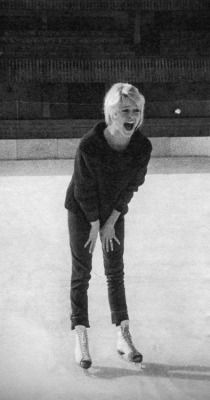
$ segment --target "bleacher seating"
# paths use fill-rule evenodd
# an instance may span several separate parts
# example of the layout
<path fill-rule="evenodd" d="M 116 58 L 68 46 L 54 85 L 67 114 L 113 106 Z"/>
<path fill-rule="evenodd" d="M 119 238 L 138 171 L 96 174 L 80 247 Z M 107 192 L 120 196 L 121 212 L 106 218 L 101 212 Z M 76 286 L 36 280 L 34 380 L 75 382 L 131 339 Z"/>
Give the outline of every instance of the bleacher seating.
<path fill-rule="evenodd" d="M 101 35 L 100 32 L 95 31 L 89 32 L 80 32 L 79 36 L 70 32 L 62 32 L 58 35 L 55 35 L 53 31 L 48 31 L 47 35 L 27 34 L 17 34 L 17 32 L 11 31 L 7 31 L 4 37 L 0 38 L 0 48 L 7 58 L 21 58 L 25 57 L 34 58 L 53 58 L 60 57 L 69 59 L 98 58 L 134 58 L 135 54 L 133 50 L 131 50 L 129 44 L 125 42 L 124 38 Z"/>
<path fill-rule="evenodd" d="M 164 0 L 146 0 L 142 1 L 110 0 L 105 1 L 87 0 L 43 0 L 42 2 L 34 0 L 0 0 L 0 121 L 4 121 L 4 128 L 0 129 L 1 138 L 20 136 L 25 137 L 31 134 L 43 137 L 51 135 L 52 123 L 54 135 L 74 137 L 78 131 L 79 119 L 86 121 L 102 118 L 102 100 L 106 90 L 115 81 L 128 81 L 139 87 L 146 97 L 146 105 L 145 115 L 152 130 L 147 130 L 148 135 L 165 136 L 180 135 L 181 125 L 184 133 L 188 118 L 189 134 L 195 134 L 192 118 L 196 120 L 198 135 L 208 135 L 209 124 L 205 122 L 210 116 L 209 99 L 208 95 L 210 88 L 209 36 L 208 29 L 210 23 L 207 17 L 208 1 L 203 0 L 199 2 L 187 0 L 176 2 Z M 175 108 L 182 108 L 179 118 L 175 112 Z M 89 92 L 93 93 L 91 101 L 85 95 Z M 197 24 L 190 26 L 191 16 Z M 35 119 L 40 131 L 33 127 Z M 81 122 L 84 130 L 88 123 Z M 67 130 L 68 122 L 72 128 Z M 163 120 L 168 128 L 164 129 Z"/>

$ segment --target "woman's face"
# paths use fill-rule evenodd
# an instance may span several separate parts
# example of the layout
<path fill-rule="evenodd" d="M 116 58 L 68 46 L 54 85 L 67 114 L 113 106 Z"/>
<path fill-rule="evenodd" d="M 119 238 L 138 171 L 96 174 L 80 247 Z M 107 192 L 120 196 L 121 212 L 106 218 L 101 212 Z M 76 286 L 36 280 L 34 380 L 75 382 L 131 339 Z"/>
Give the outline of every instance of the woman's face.
<path fill-rule="evenodd" d="M 141 119 L 141 108 L 135 102 L 128 98 L 124 97 L 123 96 L 122 100 L 117 107 L 113 114 L 113 128 L 120 131 L 123 135 L 123 136 L 130 137 L 132 136 Z"/>

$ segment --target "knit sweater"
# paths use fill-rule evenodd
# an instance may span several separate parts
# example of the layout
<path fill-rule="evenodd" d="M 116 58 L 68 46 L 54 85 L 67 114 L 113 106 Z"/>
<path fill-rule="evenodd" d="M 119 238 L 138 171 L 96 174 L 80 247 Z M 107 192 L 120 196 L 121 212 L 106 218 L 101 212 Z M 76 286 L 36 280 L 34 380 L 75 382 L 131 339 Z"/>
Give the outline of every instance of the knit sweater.
<path fill-rule="evenodd" d="M 76 214 L 82 213 L 90 223 L 99 219 L 102 227 L 114 209 L 124 215 L 128 212 L 128 204 L 132 198 L 134 193 L 138 191 L 138 187 L 144 183 L 147 167 L 152 149 L 151 142 L 141 133 L 139 129 L 134 132 L 126 149 L 122 151 L 117 151 L 110 147 L 104 136 L 104 130 L 106 126 L 105 122 L 100 122 L 84 136 L 81 140 L 75 156 L 74 170 L 71 181 L 67 190 L 65 202 L 65 207 L 69 210 Z"/>

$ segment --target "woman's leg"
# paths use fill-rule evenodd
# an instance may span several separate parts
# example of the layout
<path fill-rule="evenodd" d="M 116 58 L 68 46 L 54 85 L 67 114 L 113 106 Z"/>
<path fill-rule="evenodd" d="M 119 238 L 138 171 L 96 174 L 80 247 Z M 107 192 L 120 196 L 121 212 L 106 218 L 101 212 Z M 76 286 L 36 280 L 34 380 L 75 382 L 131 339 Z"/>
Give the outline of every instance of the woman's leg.
<path fill-rule="evenodd" d="M 116 324 L 118 330 L 117 335 L 118 338 L 117 343 L 117 350 L 119 354 L 123 356 L 124 359 L 137 363 L 141 363 L 143 358 L 141 353 L 137 350 L 133 344 L 129 329 L 129 321 L 126 302 L 124 283 L 124 265 L 123 261 L 124 245 L 124 218 L 120 218 L 115 225 L 115 233 L 120 242 L 120 245 L 113 241 L 114 246 L 114 250 L 109 252 L 103 251 L 104 257 L 105 273 L 107 277 L 109 300 L 112 318 L 112 323 Z"/>
<path fill-rule="evenodd" d="M 113 251 L 106 252 L 106 250 L 103 250 L 105 273 L 107 279 L 108 289 L 108 293 L 111 315 L 112 323 L 119 326 L 123 320 L 128 320 L 128 316 L 126 300 L 124 282 L 124 264 L 123 260 L 124 248 L 124 218 L 120 218 L 115 225 L 115 233 L 120 242 L 120 245 L 113 240 Z"/>
<path fill-rule="evenodd" d="M 89 253 L 88 248 L 84 248 L 84 245 L 88 239 L 90 230 L 90 225 L 88 221 L 84 218 L 82 214 L 77 215 L 70 212 L 68 212 L 68 224 L 69 230 L 70 244 L 72 259 L 72 264 L 71 287 L 70 293 L 71 309 L 71 324 L 72 331 L 76 325 L 82 325 L 89 328 L 88 309 L 88 297 L 87 293 L 89 286 L 89 281 L 91 277 L 92 261 L 92 254 Z"/>

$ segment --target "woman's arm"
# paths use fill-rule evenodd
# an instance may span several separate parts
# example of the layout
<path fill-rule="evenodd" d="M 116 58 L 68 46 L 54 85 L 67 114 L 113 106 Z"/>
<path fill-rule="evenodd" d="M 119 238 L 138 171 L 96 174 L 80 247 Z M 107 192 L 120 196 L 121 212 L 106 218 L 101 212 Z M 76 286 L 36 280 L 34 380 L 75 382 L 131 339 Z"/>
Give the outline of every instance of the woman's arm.
<path fill-rule="evenodd" d="M 75 185 L 74 194 L 75 198 L 79 204 L 85 215 L 87 220 L 91 222 L 97 221 L 99 219 L 98 190 L 97 184 L 94 173 L 94 165 L 93 160 L 85 154 L 79 149 L 78 150 L 75 157 L 74 178 Z"/>
<path fill-rule="evenodd" d="M 99 216 L 98 197 L 98 191 L 97 184 L 94 173 L 94 161 L 79 149 L 78 150 L 75 157 L 74 180 L 75 184 L 74 195 L 76 200 L 79 204 L 84 213 L 86 218 L 90 223 L 90 232 L 89 237 L 87 241 L 84 246 L 85 248 L 89 246 L 89 253 L 93 253 L 100 228 Z"/>
<path fill-rule="evenodd" d="M 134 192 L 137 192 L 139 187 L 140 186 L 144 183 L 146 174 L 147 172 L 147 167 L 149 162 L 152 149 L 152 146 L 150 142 L 149 143 L 147 150 L 142 157 L 140 164 L 136 166 L 136 168 L 132 171 L 131 172 L 130 177 L 130 181 L 125 188 L 121 191 L 115 204 L 114 207 L 117 211 L 122 212 L 131 200 L 134 194 Z"/>
<path fill-rule="evenodd" d="M 115 234 L 115 230 L 114 226 L 120 215 L 125 208 L 133 197 L 134 193 L 138 191 L 139 186 L 143 184 L 145 180 L 145 176 L 147 172 L 147 166 L 150 159 L 150 156 L 152 149 L 151 143 L 147 141 L 148 145 L 147 149 L 141 159 L 141 164 L 132 171 L 130 175 L 131 180 L 130 181 L 125 188 L 121 191 L 119 196 L 114 206 L 114 209 L 111 214 L 102 228 L 100 232 L 101 239 L 103 248 L 109 251 L 109 249 L 113 250 L 113 240 L 115 240 L 119 245 L 120 243 Z"/>
<path fill-rule="evenodd" d="M 136 173 L 133 177 L 133 178 L 128 184 L 121 192 L 115 204 L 115 209 L 120 212 L 122 212 L 124 209 L 126 205 L 128 205 L 132 198 L 134 194 L 134 192 L 137 192 L 139 187 L 140 186 L 144 183 L 145 179 L 145 176 L 147 172 L 147 168 L 143 169 L 142 169 Z"/>

